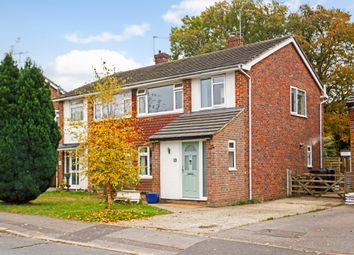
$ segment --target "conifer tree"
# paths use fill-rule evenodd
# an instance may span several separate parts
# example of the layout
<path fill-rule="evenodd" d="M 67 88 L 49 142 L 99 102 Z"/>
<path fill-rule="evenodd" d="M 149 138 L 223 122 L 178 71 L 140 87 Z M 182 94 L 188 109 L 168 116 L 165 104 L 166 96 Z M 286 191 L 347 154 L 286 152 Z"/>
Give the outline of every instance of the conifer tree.
<path fill-rule="evenodd" d="M 7 55 L 1 65 L 0 70 L 0 92 L 2 100 L 0 107 L 0 115 L 1 119 L 0 130 L 0 199 L 6 202 L 19 203 L 25 203 L 36 198 L 49 187 L 52 179 L 56 172 L 57 158 L 57 148 L 60 137 L 58 127 L 54 119 L 54 109 L 51 99 L 49 87 L 46 83 L 41 70 L 28 59 L 23 67 L 19 72 L 10 55 Z"/>

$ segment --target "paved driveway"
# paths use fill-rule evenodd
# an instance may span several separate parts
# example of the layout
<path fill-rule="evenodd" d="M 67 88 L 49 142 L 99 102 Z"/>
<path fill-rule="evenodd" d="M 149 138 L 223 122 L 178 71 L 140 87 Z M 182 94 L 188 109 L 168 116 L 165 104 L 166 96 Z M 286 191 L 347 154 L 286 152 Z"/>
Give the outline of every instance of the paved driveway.
<path fill-rule="evenodd" d="M 320 212 L 312 213 L 263 222 L 258 223 L 242 227 L 225 230 L 213 235 L 213 238 L 220 238 L 226 240 L 240 241 L 245 243 L 260 244 L 270 246 L 281 247 L 294 250 L 307 251 L 313 251 L 333 254 L 354 254 L 354 206 L 347 205 L 333 208 Z"/>
<path fill-rule="evenodd" d="M 155 206 L 167 209 L 174 212 L 173 214 L 158 216 L 146 219 L 134 220 L 129 222 L 119 223 L 119 225 L 123 225 L 129 227 L 148 228 L 159 229 L 174 231 L 185 233 L 200 234 L 209 234 L 239 226 L 255 223 L 269 219 L 274 219 L 292 215 L 302 214 L 308 212 L 321 210 L 342 204 L 341 200 L 337 198 L 321 198 L 304 197 L 300 198 L 288 198 L 256 204 L 237 206 L 214 208 L 187 205 L 169 204 L 159 204 Z"/>

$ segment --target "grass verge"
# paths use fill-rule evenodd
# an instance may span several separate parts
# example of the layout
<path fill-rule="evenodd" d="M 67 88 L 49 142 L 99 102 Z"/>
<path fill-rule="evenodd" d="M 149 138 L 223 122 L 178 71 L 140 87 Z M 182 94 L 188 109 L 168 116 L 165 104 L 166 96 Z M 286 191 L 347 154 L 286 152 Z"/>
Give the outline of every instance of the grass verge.
<path fill-rule="evenodd" d="M 110 210 L 105 209 L 105 205 L 102 200 L 99 200 L 94 194 L 82 192 L 67 192 L 53 191 L 51 192 L 46 192 L 41 195 L 35 200 L 27 204 L 15 205 L 17 204 L 8 204 L 0 201 L 0 211 L 4 212 L 28 214 L 53 217 L 62 219 L 77 220 L 91 222 L 113 223 L 115 222 L 129 220 L 171 213 L 169 211 L 155 207 L 142 203 L 137 204 L 121 203 L 114 203 Z"/>

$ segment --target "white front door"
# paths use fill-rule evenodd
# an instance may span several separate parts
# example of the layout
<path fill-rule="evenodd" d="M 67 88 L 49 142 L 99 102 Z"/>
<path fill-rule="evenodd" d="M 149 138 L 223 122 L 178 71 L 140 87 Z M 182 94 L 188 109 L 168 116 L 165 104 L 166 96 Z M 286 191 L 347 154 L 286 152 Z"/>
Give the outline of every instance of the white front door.
<path fill-rule="evenodd" d="M 203 196 L 203 164 L 204 166 L 203 157 L 203 145 L 202 141 L 195 140 L 193 141 L 160 141 L 160 184 L 161 198 L 166 199 L 191 199 L 204 200 L 207 198 Z"/>
<path fill-rule="evenodd" d="M 80 158 L 76 156 L 76 154 L 72 152 L 72 153 L 65 152 L 64 171 L 64 175 L 65 181 L 68 181 L 71 189 L 86 189 L 87 187 L 87 182 L 85 176 L 82 174 L 80 174 Z"/>

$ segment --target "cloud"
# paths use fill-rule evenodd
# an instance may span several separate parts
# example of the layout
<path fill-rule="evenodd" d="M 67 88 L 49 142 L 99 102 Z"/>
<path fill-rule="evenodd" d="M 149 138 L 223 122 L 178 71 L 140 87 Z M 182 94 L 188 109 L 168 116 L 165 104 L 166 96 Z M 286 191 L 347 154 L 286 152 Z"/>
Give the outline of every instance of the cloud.
<path fill-rule="evenodd" d="M 211 6 L 217 2 L 221 1 L 219 0 L 183 0 L 178 4 L 172 5 L 169 9 L 162 17 L 166 22 L 177 24 L 182 24 L 181 20 L 184 16 L 188 15 L 192 16 L 199 15 L 202 11 Z"/>
<path fill-rule="evenodd" d="M 141 64 L 128 57 L 124 54 L 119 52 L 101 49 L 97 49 L 84 51 L 78 50 L 74 50 L 62 55 L 56 57 L 54 61 L 50 64 L 45 72 L 47 76 L 66 90 L 68 91 L 83 85 L 95 79 L 94 68 L 97 68 L 97 72 L 102 72 L 102 64 L 104 60 L 109 68 L 115 67 L 117 71 L 123 71 L 140 67 Z"/>
<path fill-rule="evenodd" d="M 104 32 L 100 34 L 96 35 L 87 36 L 87 37 L 80 36 L 74 33 L 69 34 L 65 35 L 66 40 L 70 41 L 70 42 L 82 44 L 87 44 L 97 42 L 119 41 L 127 40 L 128 39 L 132 37 L 143 36 L 150 29 L 150 25 L 148 23 L 145 23 L 141 24 L 125 25 L 123 32 L 119 34 L 115 34 L 108 32 Z"/>

